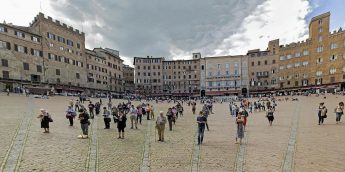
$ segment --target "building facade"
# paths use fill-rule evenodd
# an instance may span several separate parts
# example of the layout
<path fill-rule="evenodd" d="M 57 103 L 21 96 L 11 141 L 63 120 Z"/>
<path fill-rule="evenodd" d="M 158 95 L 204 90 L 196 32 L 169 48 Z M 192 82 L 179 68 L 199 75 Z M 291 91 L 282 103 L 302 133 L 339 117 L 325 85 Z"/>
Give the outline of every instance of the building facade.
<path fill-rule="evenodd" d="M 41 45 L 43 53 L 43 75 L 42 82 L 54 85 L 56 90 L 66 90 L 86 87 L 86 77 L 87 71 L 85 67 L 86 62 L 85 53 L 85 34 L 57 20 L 52 19 L 52 18 L 41 13 L 39 13 L 34 19 L 30 25 L 29 29 L 39 33 L 42 36 Z"/>
<path fill-rule="evenodd" d="M 123 60 L 120 58 L 118 53 L 113 53 L 107 49 L 95 48 L 94 50 L 90 50 L 86 49 L 86 58 L 87 66 L 86 64 L 87 72 L 87 87 L 90 89 L 91 93 L 109 91 L 115 93 L 123 93 L 123 86 L 122 71 L 121 67 Z"/>
<path fill-rule="evenodd" d="M 124 87 L 124 92 L 127 94 L 134 94 L 135 92 L 134 75 L 134 68 L 129 66 L 130 65 L 123 65 L 123 71 Z"/>
<path fill-rule="evenodd" d="M 345 33 L 341 28 L 337 31 L 331 33 L 329 29 L 330 23 L 330 13 L 328 12 L 312 18 L 312 19 L 309 25 L 309 38 L 305 41 L 289 44 L 284 46 L 280 46 L 279 69 L 279 89 L 291 89 L 300 88 L 304 89 L 317 88 L 338 88 L 340 84 L 345 82 Z"/>
<path fill-rule="evenodd" d="M 39 13 L 32 22 L 29 27 L 18 26 L 11 24 L 4 23 L 0 24 L 0 56 L 1 62 L 0 69 L 1 73 L 0 80 L 1 82 L 0 89 L 8 88 L 21 87 L 36 89 L 48 88 L 57 92 L 82 92 L 90 88 L 94 90 L 105 90 L 118 93 L 123 93 L 122 69 L 123 61 L 119 56 L 119 52 L 111 49 L 107 49 L 95 48 L 93 51 L 85 49 L 85 34 L 74 28 L 41 13 Z M 93 75 L 102 78 L 92 78 Z M 98 70 L 92 69 L 92 66 Z M 100 62 L 106 62 L 106 64 Z"/>
<path fill-rule="evenodd" d="M 200 86 L 202 90 L 206 96 L 217 96 L 234 95 L 238 95 L 247 94 L 248 86 L 248 60 L 247 56 L 237 55 L 239 56 L 226 56 L 210 57 L 206 57 L 201 59 L 201 81 L 203 81 Z"/>
<path fill-rule="evenodd" d="M 247 54 L 249 69 L 248 67 L 249 82 L 250 88 L 249 86 L 250 93 L 256 93 L 275 90 L 275 89 L 279 88 L 278 81 L 278 75 L 279 69 L 278 71 L 279 51 L 279 40 L 273 40 L 269 42 L 267 50 L 261 52 L 259 49 L 253 50 L 249 50 Z"/>
<path fill-rule="evenodd" d="M 163 95 L 163 64 L 164 58 L 162 57 L 152 57 L 146 56 L 148 57 L 134 57 L 134 61 L 135 77 L 134 75 L 135 81 L 135 93 L 138 94 L 148 96 L 159 96 Z"/>
<path fill-rule="evenodd" d="M 167 95 L 178 96 L 194 96 L 200 94 L 200 57 L 201 57 L 200 53 L 194 53 L 192 60 L 181 60 L 163 61 L 163 93 Z"/>
<path fill-rule="evenodd" d="M 40 83 L 43 79 L 44 74 L 43 71 L 44 62 L 43 61 L 43 53 L 41 44 L 42 38 L 39 33 L 33 31 L 26 27 L 15 26 L 15 25 L 3 23 L 4 24 L 0 24 L 0 52 L 1 66 L 0 64 L 1 75 L 0 77 L 2 85 L 0 86 L 3 88 L 8 87 L 10 88 L 22 86 L 23 83 L 31 84 L 35 84 Z"/>

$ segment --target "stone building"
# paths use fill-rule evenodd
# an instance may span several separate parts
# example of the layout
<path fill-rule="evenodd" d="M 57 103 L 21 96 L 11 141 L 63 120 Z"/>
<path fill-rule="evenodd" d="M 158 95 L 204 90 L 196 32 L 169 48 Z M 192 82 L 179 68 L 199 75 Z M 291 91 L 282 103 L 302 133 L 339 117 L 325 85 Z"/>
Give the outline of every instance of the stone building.
<path fill-rule="evenodd" d="M 273 40 L 269 42 L 267 50 L 261 52 L 259 49 L 253 50 L 249 50 L 247 54 L 249 69 L 248 67 L 249 82 L 249 86 L 250 93 L 257 93 L 266 92 L 274 90 L 278 88 L 278 78 L 279 46 L 279 40 Z"/>
<path fill-rule="evenodd" d="M 118 50 L 114 52 L 109 49 L 96 48 L 92 50 L 86 49 L 86 59 L 87 67 L 86 65 L 87 71 L 87 87 L 90 89 L 91 93 L 99 92 L 103 92 L 123 93 L 123 87 L 122 70 L 121 68 L 123 61 L 119 56 Z"/>
<path fill-rule="evenodd" d="M 148 56 L 146 57 L 134 57 L 134 62 L 135 76 L 135 93 L 138 94 L 148 96 L 158 96 L 163 95 L 163 64 L 164 58 L 162 57 L 152 57 Z"/>
<path fill-rule="evenodd" d="M 328 12 L 312 18 L 309 27 L 309 38 L 305 41 L 289 44 L 284 46 L 280 46 L 279 69 L 279 89 L 290 89 L 301 88 L 307 90 L 311 88 L 338 88 L 345 80 L 345 32 L 341 28 L 337 31 L 331 33 L 329 29 L 330 23 L 330 13 Z"/>
<path fill-rule="evenodd" d="M 40 82 L 44 79 L 44 72 L 43 65 L 44 67 L 42 47 L 41 44 L 42 38 L 39 33 L 34 31 L 27 27 L 16 26 L 12 24 L 1 23 L 0 26 L 0 57 L 1 61 L 0 70 L 1 71 L 0 78 L 2 84 L 0 88 L 3 90 L 5 87 L 9 88 L 20 87 L 26 84 L 31 86 Z"/>
<path fill-rule="evenodd" d="M 0 67 L 1 75 L 0 79 L 1 83 L 0 88 L 8 87 L 12 88 L 17 87 L 25 87 L 33 89 L 43 89 L 54 90 L 58 92 L 82 92 L 91 88 L 91 90 L 97 90 L 110 91 L 116 93 L 123 93 L 123 88 L 122 71 L 123 61 L 119 56 L 119 52 L 115 50 L 109 49 L 95 48 L 93 51 L 85 49 L 85 34 L 74 28 L 41 13 L 39 13 L 32 22 L 29 27 L 18 26 L 4 23 L 0 24 L 0 55 L 1 63 Z M 96 67 L 98 71 L 94 71 Z M 100 62 L 106 62 L 106 64 Z"/>
<path fill-rule="evenodd" d="M 79 88 L 86 88 L 86 75 L 87 71 L 85 67 L 86 62 L 85 55 L 85 34 L 57 20 L 52 19 L 52 18 L 41 13 L 39 13 L 34 19 L 30 25 L 30 29 L 34 31 L 39 33 L 42 37 L 41 43 L 43 54 L 43 59 L 44 63 L 43 68 L 43 77 L 42 81 L 46 83 L 56 85 L 55 90 L 71 90 L 80 89 L 77 91 L 83 91 Z"/>
<path fill-rule="evenodd" d="M 124 92 L 127 94 L 133 94 L 135 93 L 134 76 L 134 68 L 129 66 L 130 65 L 123 65 L 123 72 L 124 88 Z"/>
<path fill-rule="evenodd" d="M 201 75 L 200 73 L 202 83 L 201 84 L 201 92 L 205 92 L 206 96 L 215 96 L 234 95 L 238 95 L 247 94 L 248 86 L 248 60 L 247 56 L 237 55 L 239 56 L 228 56 L 208 57 L 202 58 L 200 63 L 201 65 Z"/>
<path fill-rule="evenodd" d="M 200 57 L 201 57 L 200 53 L 193 53 L 193 58 L 190 60 L 177 60 L 163 61 L 163 91 L 165 95 L 180 96 L 192 96 L 200 94 Z"/>

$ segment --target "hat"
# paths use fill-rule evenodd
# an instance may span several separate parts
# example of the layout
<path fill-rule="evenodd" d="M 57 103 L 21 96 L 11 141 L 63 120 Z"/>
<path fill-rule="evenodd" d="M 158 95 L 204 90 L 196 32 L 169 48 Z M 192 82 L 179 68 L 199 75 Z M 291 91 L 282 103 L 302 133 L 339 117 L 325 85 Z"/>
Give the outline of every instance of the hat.
<path fill-rule="evenodd" d="M 45 112 L 46 110 L 42 108 L 39 110 Z"/>
<path fill-rule="evenodd" d="M 160 114 L 163 114 L 165 112 L 161 111 L 160 110 Z"/>

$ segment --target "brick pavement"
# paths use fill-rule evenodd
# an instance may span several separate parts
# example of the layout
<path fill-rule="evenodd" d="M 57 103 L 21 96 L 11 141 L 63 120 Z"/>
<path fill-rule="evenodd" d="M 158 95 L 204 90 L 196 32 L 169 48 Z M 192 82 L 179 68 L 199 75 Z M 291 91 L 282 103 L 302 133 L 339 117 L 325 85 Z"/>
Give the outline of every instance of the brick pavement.
<path fill-rule="evenodd" d="M 112 121 L 111 125 L 111 129 L 105 130 L 104 127 L 104 122 L 101 117 L 98 121 L 98 151 L 99 171 L 106 172 L 111 172 L 115 171 L 120 172 L 135 172 L 140 171 L 140 168 L 142 161 L 147 123 L 146 118 L 143 118 L 142 125 L 138 124 L 138 129 L 130 129 L 130 120 L 127 116 L 127 125 L 125 129 L 125 139 L 117 139 L 118 135 L 117 127 Z M 118 104 L 119 100 L 112 100 Z M 138 101 L 133 103 L 137 106 Z"/>
<path fill-rule="evenodd" d="M 4 158 L 9 155 L 9 151 L 11 147 L 11 144 L 15 141 L 16 137 L 15 137 L 21 125 L 23 120 L 22 120 L 26 115 L 26 111 L 28 103 L 27 98 L 21 95 L 13 94 L 12 93 L 9 97 L 4 94 L 0 93 L 0 105 L 1 103 L 0 110 L 0 119 L 1 117 L 0 124 L 0 129 L 1 127 L 0 134 L 1 137 L 0 142 L 0 160 L 3 168 L 8 160 Z"/>
<path fill-rule="evenodd" d="M 43 133 L 43 129 L 40 128 L 40 123 L 39 119 L 34 119 L 30 128 L 28 136 L 19 168 L 19 171 L 84 171 L 86 162 L 89 145 L 89 139 L 77 139 L 77 137 L 81 132 L 79 120 L 75 120 L 75 125 L 71 128 L 68 121 L 65 117 L 68 101 L 65 97 L 53 97 L 48 100 L 36 99 L 35 98 L 34 103 L 37 108 L 34 115 L 39 114 L 39 108 L 45 108 L 52 116 L 54 122 L 50 124 L 50 134 Z"/>
<path fill-rule="evenodd" d="M 173 131 L 169 131 L 168 123 L 166 126 L 165 131 L 165 142 L 156 142 L 151 138 L 152 143 L 150 153 L 150 171 L 154 172 L 159 171 L 170 172 L 168 171 L 178 172 L 191 171 L 191 160 L 194 148 L 195 140 L 196 122 L 195 120 L 196 116 L 192 114 L 191 110 L 191 106 L 187 106 L 185 103 L 184 107 L 185 111 L 183 117 L 179 117 L 175 125 L 173 125 Z M 170 107 L 174 105 L 171 103 L 169 104 L 161 104 L 155 109 L 163 110 L 166 114 L 168 107 Z M 199 106 L 196 108 L 199 109 Z M 153 131 L 157 132 L 156 130 Z"/>
<path fill-rule="evenodd" d="M 110 130 L 105 130 L 102 117 L 97 121 L 97 139 L 98 171 L 139 171 L 144 159 L 144 151 L 149 154 L 149 171 L 191 171 L 197 162 L 198 171 L 234 171 L 235 164 L 238 151 L 238 145 L 234 144 L 235 140 L 236 126 L 228 111 L 228 104 L 215 104 L 215 113 L 209 116 L 210 131 L 205 131 L 204 143 L 200 148 L 199 152 L 195 149 L 196 117 L 191 114 L 191 107 L 185 106 L 185 116 L 179 119 L 171 132 L 166 128 L 165 143 L 155 142 L 154 137 L 155 128 L 153 120 L 148 131 L 146 117 L 137 131 L 129 129 L 130 121 L 128 120 L 124 140 L 118 140 L 116 126 L 112 122 Z M 275 120 L 272 127 L 269 126 L 264 112 L 259 112 L 249 116 L 246 135 L 248 139 L 243 156 L 243 171 L 281 171 L 283 167 L 284 157 L 288 149 L 289 137 L 292 130 L 295 104 L 302 104 L 296 132 L 296 143 L 292 162 L 294 171 L 345 171 L 341 158 L 345 156 L 345 146 L 339 143 L 345 142 L 342 131 L 344 124 L 335 125 L 335 116 L 332 112 L 337 102 L 344 101 L 344 97 L 323 99 L 319 97 L 300 97 L 300 102 L 280 102 L 275 116 Z M 53 97 L 49 100 L 33 99 L 35 115 L 39 113 L 39 108 L 45 108 L 51 113 L 54 121 L 51 125 L 51 134 L 44 134 L 40 126 L 39 120 L 34 117 L 28 131 L 28 135 L 18 169 L 20 171 L 85 171 L 90 163 L 89 157 L 94 157 L 94 152 L 90 151 L 90 139 L 76 139 L 81 132 L 79 121 L 75 121 L 75 127 L 68 127 L 69 123 L 65 116 L 65 111 L 70 97 Z M 27 98 L 22 96 L 14 95 L 8 99 L 0 95 L 0 103 L 6 106 L 0 106 L 1 114 L 0 126 L 2 127 L 0 145 L 0 157 L 3 163 L 4 158 L 8 152 L 23 115 L 28 109 L 26 105 Z M 317 125 L 317 118 L 316 109 L 320 101 L 325 101 L 329 112 L 324 126 Z M 166 111 L 172 104 L 164 103 L 155 106 L 157 116 L 160 110 Z M 192 162 L 193 156 L 198 161 Z M 196 110 L 200 110 L 200 103 Z M 145 147 L 145 143 L 151 145 Z M 13 106 L 16 102 L 18 106 Z"/>
<path fill-rule="evenodd" d="M 212 114 L 208 117 L 208 121 L 210 129 L 210 131 L 205 130 L 204 143 L 201 147 L 201 154 L 200 171 L 206 171 L 204 172 L 215 171 L 231 171 L 234 167 L 238 147 L 235 143 L 235 139 L 236 127 L 234 120 L 231 116 L 229 111 L 228 104 L 224 103 L 225 104 L 214 104 L 214 114 Z"/>

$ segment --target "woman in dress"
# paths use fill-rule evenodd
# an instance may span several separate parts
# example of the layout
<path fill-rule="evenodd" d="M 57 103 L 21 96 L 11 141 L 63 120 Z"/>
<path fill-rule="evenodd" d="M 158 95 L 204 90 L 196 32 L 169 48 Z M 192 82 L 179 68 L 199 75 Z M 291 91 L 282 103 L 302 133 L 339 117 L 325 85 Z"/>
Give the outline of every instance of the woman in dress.
<path fill-rule="evenodd" d="M 41 122 L 41 128 L 45 129 L 44 130 L 44 133 L 49 133 L 49 122 L 52 122 L 52 119 L 48 112 L 44 109 L 40 109 L 41 113 L 39 114 L 37 118 L 40 118 Z"/>
<path fill-rule="evenodd" d="M 124 139 L 124 130 L 126 126 L 126 119 L 127 121 L 126 115 L 124 115 L 122 111 L 119 111 L 118 121 L 117 126 L 119 135 L 118 139 Z"/>
<path fill-rule="evenodd" d="M 237 128 L 236 143 L 237 144 L 238 142 L 237 141 L 239 137 L 239 144 L 242 144 L 242 140 L 244 137 L 244 124 L 243 126 L 244 120 L 241 114 L 241 113 L 238 113 L 236 118 Z"/>
<path fill-rule="evenodd" d="M 274 111 L 271 105 L 270 107 L 269 105 L 268 110 L 266 116 L 268 119 L 270 127 L 271 125 L 272 127 L 272 125 L 274 118 Z"/>

